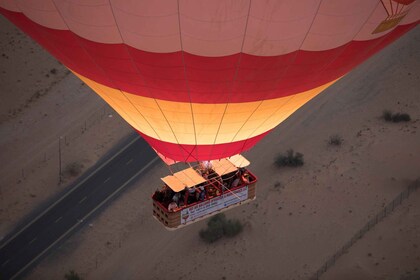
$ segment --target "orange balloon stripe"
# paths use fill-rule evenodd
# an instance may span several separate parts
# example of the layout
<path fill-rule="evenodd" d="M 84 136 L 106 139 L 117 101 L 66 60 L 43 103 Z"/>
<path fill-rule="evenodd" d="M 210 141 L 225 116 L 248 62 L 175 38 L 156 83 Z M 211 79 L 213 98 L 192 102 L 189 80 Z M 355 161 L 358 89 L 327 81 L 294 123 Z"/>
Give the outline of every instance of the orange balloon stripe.
<path fill-rule="evenodd" d="M 226 143 L 243 140 L 254 137 L 272 129 L 311 99 L 336 81 L 334 81 L 308 91 L 285 97 L 251 102 L 222 104 L 211 104 L 176 102 L 143 97 L 105 86 L 89 79 L 79 74 L 74 73 L 96 92 L 128 122 L 137 130 L 150 137 L 170 143 L 179 143 L 193 145 L 206 145 Z"/>

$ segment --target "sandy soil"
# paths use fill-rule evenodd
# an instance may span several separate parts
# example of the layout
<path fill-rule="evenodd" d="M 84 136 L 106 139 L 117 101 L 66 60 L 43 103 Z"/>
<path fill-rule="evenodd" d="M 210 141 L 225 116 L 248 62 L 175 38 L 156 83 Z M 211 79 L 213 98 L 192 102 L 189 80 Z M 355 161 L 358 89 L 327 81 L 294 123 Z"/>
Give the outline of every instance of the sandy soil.
<path fill-rule="evenodd" d="M 413 280 L 420 279 L 420 229 L 419 225 L 420 215 L 420 193 L 418 190 L 384 222 L 379 224 L 349 250 L 321 279 L 326 280 L 340 279 L 345 280 L 358 279 L 362 280 L 375 279 L 396 279 Z"/>
<path fill-rule="evenodd" d="M 306 279 L 371 217 L 398 194 L 412 180 L 420 176 L 420 137 L 418 133 L 420 99 L 419 95 L 420 81 L 420 28 L 417 29 L 351 73 L 295 114 L 246 155 L 253 163 L 252 169 L 260 178 L 257 201 L 227 212 L 227 216 L 242 219 L 247 226 L 238 238 L 222 240 L 212 245 L 205 245 L 198 239 L 198 231 L 206 225 L 203 221 L 175 232 L 165 231 L 151 216 L 149 197 L 159 179 L 169 171 L 162 165 L 155 168 L 144 178 L 140 180 L 94 220 L 86 221 L 86 227 L 48 257 L 29 275 L 28 279 L 61 279 L 66 271 L 74 269 L 88 279 L 269 279 Z M 20 219 L 42 203 L 64 189 L 73 178 L 68 178 L 58 186 L 58 138 L 62 136 L 63 167 L 74 162 L 84 164 L 83 170 L 95 163 L 104 153 L 130 131 L 120 118 L 76 78 L 29 39 L 0 18 L 0 42 L 0 82 L 1 86 L 0 119 L 0 159 L 5 162 L 0 171 L 0 237 L 8 232 Z M 383 221 L 342 257 L 336 265 L 324 275 L 324 279 L 393 279 L 417 273 L 420 268 L 419 194 L 415 194 L 391 216 Z M 292 148 L 305 154 L 305 166 L 298 169 L 277 169 L 273 165 L 274 154 Z M 413 121 L 408 124 L 386 124 L 379 117 L 384 109 L 410 113 Z M 345 141 L 341 147 L 329 147 L 326 142 L 331 134 L 340 134 Z M 282 187 L 274 187 L 278 181 Z"/>
<path fill-rule="evenodd" d="M 75 162 L 81 172 L 91 166 L 122 138 L 132 131 L 129 126 L 95 94 L 47 53 L 2 17 L 0 18 L 0 160 L 3 164 L 0 170 L 0 239 L 13 229 L 21 219 L 62 191 L 77 177 L 69 175 L 69 167 Z M 63 182 L 59 185 L 59 143 L 61 147 Z"/>
<path fill-rule="evenodd" d="M 358 230 L 411 182 L 420 176 L 420 136 L 418 129 L 420 122 L 420 28 L 418 27 L 403 38 L 369 60 L 328 89 L 283 123 L 245 156 L 252 161 L 252 171 L 259 176 L 258 198 L 254 202 L 227 212 L 228 218 L 238 218 L 246 224 L 245 229 L 239 236 L 232 239 L 223 239 L 211 245 L 204 244 L 198 237 L 199 230 L 205 227 L 205 220 L 173 232 L 167 231 L 151 217 L 150 195 L 159 183 L 159 178 L 169 172 L 163 164 L 158 165 L 133 185 L 104 211 L 86 224 L 82 230 L 73 236 L 35 268 L 27 279 L 61 279 L 66 271 L 73 269 L 87 279 L 307 279 Z M 397 279 L 420 268 L 420 243 L 419 194 L 415 194 L 391 216 L 385 219 L 344 255 L 333 269 L 324 274 L 323 279 Z M 272 164 L 276 154 L 291 148 L 304 154 L 306 164 L 300 168 L 277 168 Z M 409 113 L 413 120 L 405 124 L 385 123 L 380 117 L 384 109 Z M 332 134 L 338 134 L 345 140 L 340 147 L 331 147 L 326 142 Z"/>

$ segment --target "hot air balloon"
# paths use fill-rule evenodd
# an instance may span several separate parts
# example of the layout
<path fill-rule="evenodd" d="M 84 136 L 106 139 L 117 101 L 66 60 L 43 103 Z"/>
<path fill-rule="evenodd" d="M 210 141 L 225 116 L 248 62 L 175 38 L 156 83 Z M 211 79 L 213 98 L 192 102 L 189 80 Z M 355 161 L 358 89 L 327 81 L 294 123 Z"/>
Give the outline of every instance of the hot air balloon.
<path fill-rule="evenodd" d="M 285 0 L 152 0 L 91 0 L 79 1 L 45 0 L 1 0 L 0 12 L 45 48 L 97 93 L 129 123 L 155 150 L 165 162 L 200 162 L 199 167 L 163 178 L 165 185 L 177 193 L 180 189 L 201 186 L 210 180 L 215 187 L 207 190 L 204 199 L 193 203 L 195 208 L 189 208 L 187 198 L 183 207 L 169 213 L 166 203 L 153 199 L 155 216 L 168 227 L 176 227 L 201 217 L 201 205 L 226 194 L 234 197 L 232 205 L 255 198 L 256 177 L 246 169 L 247 160 L 238 155 L 251 148 L 280 123 L 306 103 L 365 60 L 416 26 L 420 19 L 420 1 L 408 0 L 307 0 L 303 1 Z M 226 175 L 248 176 L 246 186 L 254 185 L 243 192 L 229 189 L 225 193 L 223 185 L 227 183 Z M 211 179 L 202 177 L 205 170 L 210 171 Z M 221 203 L 215 211 L 223 208 L 227 203 Z M 201 162 L 210 162 L 207 167 Z"/>

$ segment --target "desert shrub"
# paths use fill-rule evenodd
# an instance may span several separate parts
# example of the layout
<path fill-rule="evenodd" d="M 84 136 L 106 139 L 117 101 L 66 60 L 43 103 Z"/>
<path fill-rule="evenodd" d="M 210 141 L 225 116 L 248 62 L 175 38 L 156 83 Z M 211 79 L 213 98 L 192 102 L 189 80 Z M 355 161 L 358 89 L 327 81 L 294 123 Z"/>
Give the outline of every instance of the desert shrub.
<path fill-rule="evenodd" d="M 65 173 L 70 176 L 73 177 L 75 177 L 79 175 L 82 172 L 84 165 L 78 162 L 74 162 L 66 166 Z"/>
<path fill-rule="evenodd" d="M 274 184 L 274 188 L 277 189 L 282 187 L 282 183 L 280 181 L 276 181 Z"/>
<path fill-rule="evenodd" d="M 334 135 L 330 136 L 329 141 L 328 139 L 328 144 L 334 146 L 339 146 L 341 145 L 343 141 L 342 137 L 336 134 L 337 135 Z"/>
<path fill-rule="evenodd" d="M 224 236 L 229 237 L 233 237 L 240 233 L 243 229 L 242 223 L 238 220 L 227 220 L 224 214 L 217 214 L 210 219 L 207 224 L 207 228 L 198 232 L 201 239 L 207 243 L 212 243 L 218 240 Z"/>
<path fill-rule="evenodd" d="M 200 237 L 206 242 L 208 243 L 212 243 L 216 241 L 222 237 L 224 233 L 224 224 L 226 223 L 226 219 L 224 214 L 217 214 L 210 219 L 207 224 L 207 229 L 203 230 L 202 229 L 199 233 Z"/>
<path fill-rule="evenodd" d="M 243 228 L 243 227 L 242 223 L 238 220 L 234 219 L 236 220 L 228 220 L 224 225 L 224 232 L 225 236 L 229 237 L 233 237 L 242 232 Z"/>
<path fill-rule="evenodd" d="M 411 118 L 409 114 L 405 113 L 392 113 L 391 111 L 387 110 L 386 109 L 383 113 L 382 117 L 385 121 L 390 122 L 396 122 L 394 123 L 402 122 L 407 122 L 411 120 Z"/>
<path fill-rule="evenodd" d="M 286 154 L 279 154 L 275 160 L 275 164 L 280 167 L 287 166 L 293 167 L 302 166 L 304 163 L 303 156 L 304 155 L 298 152 L 294 153 L 293 149 L 291 149 L 287 151 Z"/>
<path fill-rule="evenodd" d="M 70 270 L 69 272 L 64 275 L 64 278 L 67 280 L 83 280 L 83 278 L 78 275 L 74 270 Z"/>
<path fill-rule="evenodd" d="M 390 122 L 392 121 L 392 115 L 393 115 L 391 111 L 387 110 L 384 110 L 382 116 L 382 117 L 385 121 Z"/>
<path fill-rule="evenodd" d="M 411 118 L 409 114 L 405 113 L 395 113 L 392 118 L 392 121 L 395 122 L 407 122 L 411 120 Z"/>

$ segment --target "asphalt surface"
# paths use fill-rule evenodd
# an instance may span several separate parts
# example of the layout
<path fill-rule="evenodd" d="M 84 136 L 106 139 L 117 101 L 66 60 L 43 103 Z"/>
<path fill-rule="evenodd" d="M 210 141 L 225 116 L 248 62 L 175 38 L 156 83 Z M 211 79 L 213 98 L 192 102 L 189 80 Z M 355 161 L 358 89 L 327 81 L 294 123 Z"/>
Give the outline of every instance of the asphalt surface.
<path fill-rule="evenodd" d="M 157 159 L 156 154 L 142 138 L 135 137 L 120 150 L 106 160 L 95 169 L 75 183 L 68 192 L 48 206 L 42 213 L 35 217 L 20 230 L 5 239 L 0 246 L 0 279 L 14 279 L 22 277 L 29 269 L 59 243 L 66 239 L 84 225 L 89 217 L 136 179 L 140 177 Z"/>

